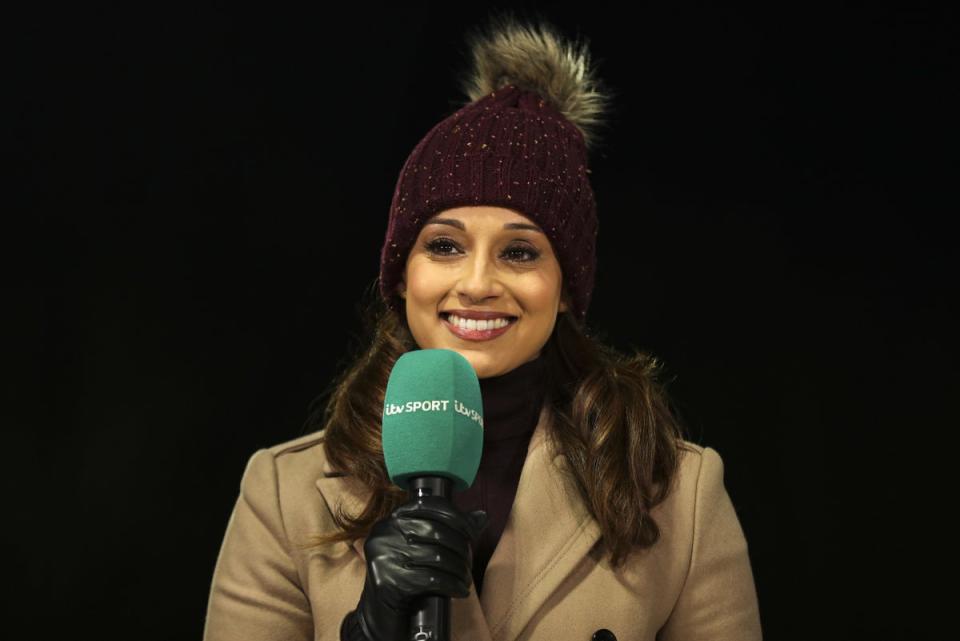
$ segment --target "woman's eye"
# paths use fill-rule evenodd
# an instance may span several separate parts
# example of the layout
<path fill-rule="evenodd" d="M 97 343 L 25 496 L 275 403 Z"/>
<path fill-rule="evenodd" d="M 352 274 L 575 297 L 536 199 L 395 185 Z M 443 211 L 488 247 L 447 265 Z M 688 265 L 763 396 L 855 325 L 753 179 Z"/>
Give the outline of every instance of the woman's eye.
<path fill-rule="evenodd" d="M 443 255 L 447 255 L 449 253 L 444 249 L 449 247 L 456 248 L 456 245 L 448 239 L 443 238 L 439 238 L 431 241 L 426 244 L 426 249 L 432 253 Z"/>
<path fill-rule="evenodd" d="M 528 262 L 534 260 L 539 257 L 539 253 L 532 248 L 521 245 L 516 245 L 506 250 L 505 254 L 516 257 L 525 256 L 518 259 L 521 262 Z"/>
<path fill-rule="evenodd" d="M 523 245 L 515 245 L 504 250 L 503 256 L 514 262 L 530 262 L 537 259 L 540 255 L 538 251 L 531 247 Z M 459 249 L 456 243 L 449 239 L 445 238 L 436 238 L 426 243 L 425 247 L 428 252 L 442 256 L 454 255 L 453 250 Z"/>

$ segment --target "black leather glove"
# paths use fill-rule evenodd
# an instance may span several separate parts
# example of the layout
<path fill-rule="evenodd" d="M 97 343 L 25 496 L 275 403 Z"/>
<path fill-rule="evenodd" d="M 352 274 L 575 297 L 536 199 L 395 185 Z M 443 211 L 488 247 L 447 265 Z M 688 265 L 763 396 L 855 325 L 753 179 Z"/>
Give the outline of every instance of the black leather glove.
<path fill-rule="evenodd" d="M 344 621 L 340 632 L 361 629 L 368 641 L 407 641 L 411 617 L 410 606 L 417 597 L 431 595 L 464 598 L 469 595 L 472 578 L 473 549 L 486 524 L 486 512 L 478 510 L 466 514 L 458 510 L 449 499 L 432 496 L 417 497 L 394 510 L 390 516 L 375 523 L 364 545 L 367 568 L 365 583 L 357 608 Z"/>

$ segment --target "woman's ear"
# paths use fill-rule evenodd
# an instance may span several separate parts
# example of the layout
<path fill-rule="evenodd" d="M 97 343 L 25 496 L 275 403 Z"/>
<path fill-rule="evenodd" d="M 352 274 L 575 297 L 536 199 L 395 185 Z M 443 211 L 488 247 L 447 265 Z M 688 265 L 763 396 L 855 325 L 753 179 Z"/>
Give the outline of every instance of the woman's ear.
<path fill-rule="evenodd" d="M 405 281 L 401 280 L 397 287 L 398 294 L 402 299 L 406 299 L 406 286 Z"/>

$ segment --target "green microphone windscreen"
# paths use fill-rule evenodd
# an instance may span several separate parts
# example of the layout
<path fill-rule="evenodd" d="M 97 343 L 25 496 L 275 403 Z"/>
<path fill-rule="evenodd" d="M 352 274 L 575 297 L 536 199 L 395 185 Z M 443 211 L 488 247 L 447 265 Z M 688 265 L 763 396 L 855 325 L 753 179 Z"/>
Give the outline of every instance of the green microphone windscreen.
<path fill-rule="evenodd" d="M 480 462 L 483 445 L 483 409 L 479 381 L 475 371 L 467 359 L 455 351 L 446 349 L 422 349 L 404 353 L 394 364 L 386 388 L 382 425 L 382 444 L 387 470 L 392 482 L 406 489 L 410 478 L 421 476 L 443 476 L 453 480 L 453 490 L 463 491 L 473 484 Z"/>

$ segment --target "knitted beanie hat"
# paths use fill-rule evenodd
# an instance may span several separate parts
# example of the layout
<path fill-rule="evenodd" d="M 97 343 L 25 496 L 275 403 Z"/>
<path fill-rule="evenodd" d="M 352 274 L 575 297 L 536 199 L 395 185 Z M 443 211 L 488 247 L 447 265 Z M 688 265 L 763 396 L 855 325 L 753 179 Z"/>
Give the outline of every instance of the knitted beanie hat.
<path fill-rule="evenodd" d="M 582 322 L 590 302 L 596 268 L 595 246 L 598 227 L 595 200 L 588 174 L 587 154 L 609 96 L 601 92 L 590 68 L 585 48 L 567 44 L 548 26 L 525 27 L 511 17 L 493 19 L 490 33 L 470 36 L 473 70 L 464 78 L 463 88 L 470 101 L 433 127 L 415 147 L 402 168 L 391 202 L 388 226 L 381 253 L 380 292 L 389 309 L 398 310 L 403 304 L 397 289 L 403 277 L 407 256 L 424 223 L 434 214 L 459 206 L 490 205 L 513 209 L 535 222 L 550 240 L 571 297 L 571 313 Z"/>

